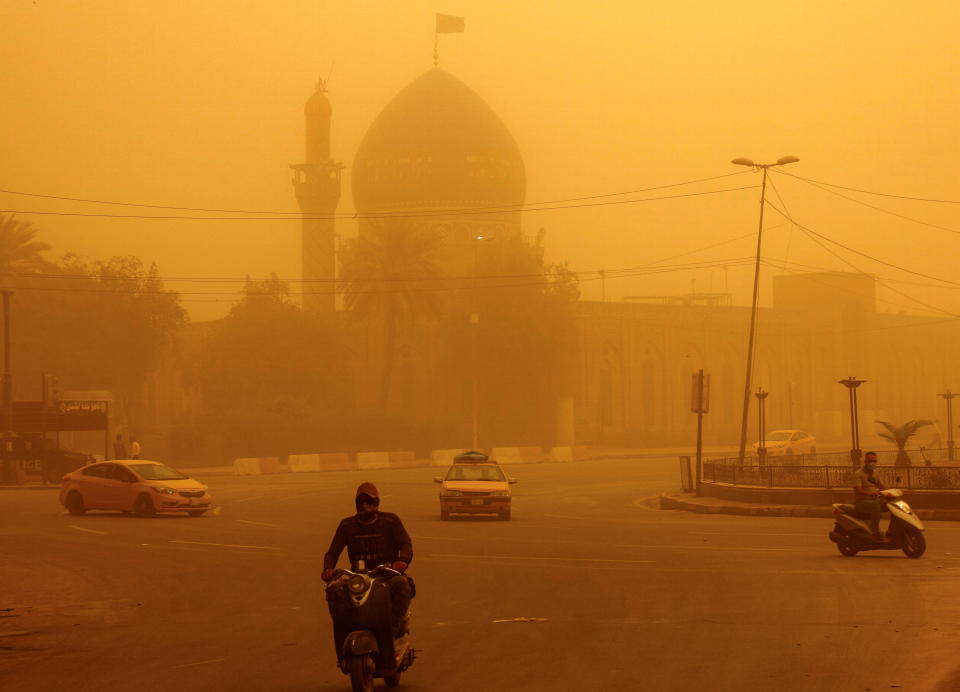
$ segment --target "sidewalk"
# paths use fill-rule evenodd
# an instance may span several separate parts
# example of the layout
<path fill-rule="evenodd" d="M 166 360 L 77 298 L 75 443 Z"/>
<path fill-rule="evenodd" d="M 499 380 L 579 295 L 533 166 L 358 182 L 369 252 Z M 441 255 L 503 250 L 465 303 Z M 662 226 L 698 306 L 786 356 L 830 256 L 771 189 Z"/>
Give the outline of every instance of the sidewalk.
<path fill-rule="evenodd" d="M 690 493 L 660 494 L 660 508 L 688 511 L 709 514 L 745 515 L 752 516 L 805 517 L 829 518 L 833 516 L 832 507 L 813 505 L 762 505 L 703 496 L 697 497 Z M 944 509 L 917 509 L 915 513 L 922 521 L 960 521 L 960 510 Z"/>

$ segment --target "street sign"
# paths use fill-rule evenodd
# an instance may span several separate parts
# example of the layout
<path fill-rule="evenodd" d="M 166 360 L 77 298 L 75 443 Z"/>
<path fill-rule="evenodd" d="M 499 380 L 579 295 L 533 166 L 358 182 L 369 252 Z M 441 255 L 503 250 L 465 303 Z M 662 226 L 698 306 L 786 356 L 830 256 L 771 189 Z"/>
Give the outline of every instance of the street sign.
<path fill-rule="evenodd" d="M 692 374 L 691 411 L 694 413 L 709 413 L 710 374 L 700 371 Z"/>

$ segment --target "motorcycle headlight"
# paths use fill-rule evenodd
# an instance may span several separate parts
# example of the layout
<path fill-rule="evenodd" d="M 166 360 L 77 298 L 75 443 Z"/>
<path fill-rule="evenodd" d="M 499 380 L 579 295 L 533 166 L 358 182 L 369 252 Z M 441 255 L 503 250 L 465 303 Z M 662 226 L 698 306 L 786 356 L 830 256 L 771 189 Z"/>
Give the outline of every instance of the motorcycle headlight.
<path fill-rule="evenodd" d="M 355 575 L 347 582 L 348 589 L 354 594 L 358 595 L 364 592 L 367 587 L 366 581 L 361 575 Z"/>

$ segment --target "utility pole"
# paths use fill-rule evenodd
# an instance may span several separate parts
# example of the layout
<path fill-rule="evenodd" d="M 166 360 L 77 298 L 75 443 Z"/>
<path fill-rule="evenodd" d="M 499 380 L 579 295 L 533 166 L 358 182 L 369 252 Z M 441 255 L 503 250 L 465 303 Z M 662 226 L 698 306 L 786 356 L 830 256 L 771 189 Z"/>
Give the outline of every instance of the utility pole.
<path fill-rule="evenodd" d="M 948 439 L 947 441 L 948 461 L 953 462 L 955 458 L 953 430 L 952 405 L 952 399 L 956 397 L 956 393 L 952 392 L 949 388 L 943 393 L 937 395 L 945 399 L 947 407 L 947 419 Z"/>
<path fill-rule="evenodd" d="M 751 391 L 751 382 L 759 286 L 764 208 L 765 208 L 765 191 L 768 169 L 775 166 L 786 165 L 800 160 L 795 156 L 783 156 L 774 163 L 766 164 L 758 164 L 747 158 L 739 157 L 730 162 L 736 165 L 742 165 L 751 167 L 755 170 L 762 170 L 762 180 L 760 202 L 760 210 L 757 239 L 757 246 L 749 331 L 746 359 L 746 370 L 739 447 L 738 464 L 743 465 L 745 458 L 746 440 Z"/>
<path fill-rule="evenodd" d="M 13 468 L 12 451 L 13 438 L 14 434 L 13 425 L 12 390 L 10 331 L 11 325 L 11 315 L 10 300 L 13 292 L 9 290 L 2 290 L 4 317 L 4 369 L 2 377 L 2 429 L 3 443 L 1 452 L 5 479 L 9 482 L 14 481 L 16 475 Z"/>
<path fill-rule="evenodd" d="M 759 466 L 764 467 L 766 462 L 765 431 L 765 400 L 769 393 L 763 390 L 760 386 L 755 394 L 758 400 L 758 421 L 759 433 L 758 438 L 759 442 L 758 451 L 758 456 Z"/>

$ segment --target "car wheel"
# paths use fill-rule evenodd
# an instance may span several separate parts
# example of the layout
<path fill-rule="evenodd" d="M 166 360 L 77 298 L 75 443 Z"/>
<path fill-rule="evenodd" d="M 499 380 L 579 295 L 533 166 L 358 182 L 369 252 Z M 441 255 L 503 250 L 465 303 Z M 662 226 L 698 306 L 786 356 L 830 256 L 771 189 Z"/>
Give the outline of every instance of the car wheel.
<path fill-rule="evenodd" d="M 86 510 L 83 499 L 79 492 L 75 491 L 71 491 L 67 496 L 64 503 L 68 512 L 73 515 L 83 515 Z"/>
<path fill-rule="evenodd" d="M 187 510 L 188 515 L 192 517 L 199 517 L 203 515 L 207 510 L 203 509 L 199 509 L 195 510 Z"/>
<path fill-rule="evenodd" d="M 511 517 L 511 509 L 509 508 L 504 511 L 500 512 L 499 517 L 500 521 L 510 521 Z"/>
<path fill-rule="evenodd" d="M 440 513 L 440 517 L 441 521 L 447 521 L 451 518 L 449 512 L 441 508 Z"/>
<path fill-rule="evenodd" d="M 134 504 L 134 512 L 140 516 L 148 517 L 156 515 L 156 509 L 150 497 L 145 494 L 140 494 L 137 498 Z"/>

